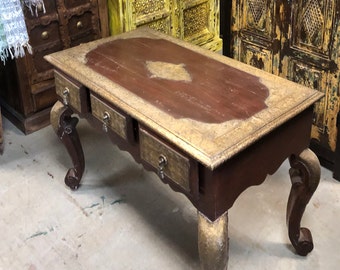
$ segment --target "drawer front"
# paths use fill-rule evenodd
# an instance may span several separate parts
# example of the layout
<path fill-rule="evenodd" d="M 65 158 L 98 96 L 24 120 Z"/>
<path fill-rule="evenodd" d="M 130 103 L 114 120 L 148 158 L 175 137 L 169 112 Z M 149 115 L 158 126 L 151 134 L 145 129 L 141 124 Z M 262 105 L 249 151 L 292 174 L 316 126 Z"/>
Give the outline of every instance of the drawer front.
<path fill-rule="evenodd" d="M 88 104 L 86 91 L 85 87 L 80 84 L 70 80 L 65 76 L 57 71 L 55 71 L 54 76 L 55 74 L 55 79 L 56 91 L 57 95 L 62 98 L 64 105 L 69 105 L 73 108 L 77 110 L 78 112 L 83 113 L 88 112 Z"/>
<path fill-rule="evenodd" d="M 189 159 L 178 152 L 164 143 L 160 140 L 149 133 L 145 129 L 140 129 L 139 133 L 140 143 L 140 148 L 141 158 L 148 163 L 157 170 L 160 177 L 162 178 L 162 173 L 168 177 L 176 183 L 187 191 L 190 191 L 189 179 L 190 171 L 190 163 Z M 166 164 L 159 164 L 166 159 Z"/>
<path fill-rule="evenodd" d="M 68 26 L 71 44 L 71 46 L 74 46 L 91 41 L 100 37 L 99 25 L 99 21 L 96 15 L 90 10 L 86 12 L 85 12 L 81 15 L 73 15 L 68 21 Z"/>
<path fill-rule="evenodd" d="M 90 96 L 91 103 L 92 115 L 103 123 L 103 126 L 104 130 L 107 131 L 106 129 L 110 129 L 112 130 L 121 137 L 126 140 L 127 138 L 127 121 L 126 117 L 110 106 L 100 100 L 96 97 L 92 95 Z"/>
<path fill-rule="evenodd" d="M 61 40 L 59 32 L 59 23 L 56 21 L 54 21 L 47 25 L 40 25 L 34 28 L 29 32 L 30 40 L 31 45 L 34 47 L 40 46 L 44 44 L 55 43 L 61 43 Z"/>

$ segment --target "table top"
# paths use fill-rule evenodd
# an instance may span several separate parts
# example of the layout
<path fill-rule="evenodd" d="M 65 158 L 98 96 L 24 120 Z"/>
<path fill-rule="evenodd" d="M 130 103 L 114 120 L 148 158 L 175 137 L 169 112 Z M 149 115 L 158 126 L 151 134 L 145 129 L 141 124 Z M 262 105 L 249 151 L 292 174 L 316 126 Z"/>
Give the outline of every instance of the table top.
<path fill-rule="evenodd" d="M 88 43 L 46 56 L 47 61 L 81 83 L 106 100 L 117 106 L 137 120 L 147 126 L 208 167 L 214 168 L 310 106 L 322 97 L 321 93 L 244 64 L 235 60 L 146 28 L 141 28 L 130 32 Z"/>

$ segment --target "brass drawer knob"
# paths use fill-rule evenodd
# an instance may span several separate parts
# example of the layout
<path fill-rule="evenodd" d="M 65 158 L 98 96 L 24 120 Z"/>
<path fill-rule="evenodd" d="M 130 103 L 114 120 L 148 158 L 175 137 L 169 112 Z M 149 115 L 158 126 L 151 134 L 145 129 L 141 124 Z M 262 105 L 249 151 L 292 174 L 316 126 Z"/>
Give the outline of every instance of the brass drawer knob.
<path fill-rule="evenodd" d="M 47 40 L 49 38 L 49 34 L 48 31 L 44 31 L 43 33 L 42 31 L 41 37 L 43 40 Z"/>
<path fill-rule="evenodd" d="M 166 157 L 164 155 L 160 155 L 158 159 L 158 176 L 162 179 L 164 179 L 165 175 L 164 170 L 168 162 Z"/>
<path fill-rule="evenodd" d="M 104 132 L 108 132 L 108 127 L 110 123 L 110 115 L 109 113 L 105 111 L 103 114 L 103 119 L 102 117 L 103 125 L 102 127 Z"/>
<path fill-rule="evenodd" d="M 82 29 L 83 27 L 83 25 L 81 21 L 78 21 L 76 25 L 77 29 Z"/>
<path fill-rule="evenodd" d="M 68 105 L 69 103 L 69 94 L 70 92 L 68 87 L 65 87 L 62 94 L 63 101 L 64 105 Z"/>

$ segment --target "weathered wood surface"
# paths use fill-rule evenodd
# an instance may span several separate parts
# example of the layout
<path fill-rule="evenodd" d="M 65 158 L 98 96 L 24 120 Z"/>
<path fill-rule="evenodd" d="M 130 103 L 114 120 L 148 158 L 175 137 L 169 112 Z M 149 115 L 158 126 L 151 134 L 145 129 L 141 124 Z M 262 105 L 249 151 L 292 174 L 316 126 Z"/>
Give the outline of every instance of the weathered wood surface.
<path fill-rule="evenodd" d="M 199 54 L 203 54 L 213 64 L 212 69 L 219 67 L 221 62 L 234 70 L 241 71 L 250 74 L 253 80 L 258 80 L 261 86 L 268 89 L 268 96 L 265 100 L 265 109 L 261 110 L 254 114 L 250 113 L 248 118 L 230 120 L 219 123 L 209 123 L 190 118 L 176 118 L 123 86 L 94 70 L 91 66 L 85 65 L 88 61 L 87 54 L 105 42 L 116 40 L 118 37 L 112 37 L 85 44 L 78 47 L 59 53 L 54 58 L 53 54 L 46 58 L 58 68 L 63 68 L 65 72 L 106 100 L 110 100 L 113 104 L 125 111 L 140 122 L 156 131 L 185 152 L 189 153 L 201 162 L 209 167 L 214 168 L 249 145 L 280 125 L 304 110 L 320 98 L 322 94 L 315 91 L 270 74 L 236 61 L 157 32 L 145 28 L 120 35 L 119 39 L 149 38 L 151 43 L 150 50 L 153 42 L 157 43 L 160 38 L 166 43 L 176 43 L 181 46 L 180 52 L 186 53 L 189 49 L 197 58 L 196 67 L 205 66 L 200 60 Z M 199 83 L 199 79 L 195 78 L 189 83 L 193 87 Z M 141 91 L 143 91 L 143 85 L 146 81 L 139 81 Z M 193 97 L 189 95 L 182 98 L 189 100 Z M 216 81 L 211 81 L 212 86 L 218 85 Z M 169 61 L 168 64 L 179 64 L 181 63 Z M 91 65 L 102 66 L 99 62 Z M 205 98 L 201 96 L 201 102 L 205 102 Z M 114 63 L 106 68 L 114 67 Z M 251 92 L 249 88 L 243 90 Z M 222 92 L 221 88 L 215 90 Z M 238 87 L 232 87 L 235 91 Z M 205 76 L 203 71 L 201 76 Z M 153 57 L 152 61 L 157 60 Z M 239 77 L 238 81 L 243 80 Z M 134 76 L 129 78 L 133 80 Z"/>

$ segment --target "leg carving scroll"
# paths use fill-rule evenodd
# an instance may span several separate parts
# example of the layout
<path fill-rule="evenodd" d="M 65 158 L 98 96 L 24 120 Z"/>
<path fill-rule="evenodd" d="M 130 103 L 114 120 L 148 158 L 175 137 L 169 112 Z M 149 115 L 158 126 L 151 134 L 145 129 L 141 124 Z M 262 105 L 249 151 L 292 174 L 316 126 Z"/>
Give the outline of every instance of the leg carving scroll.
<path fill-rule="evenodd" d="M 65 184 L 69 187 L 74 190 L 78 188 L 84 171 L 85 165 L 84 156 L 82 148 L 76 128 L 75 128 L 79 120 L 75 117 L 72 117 L 72 110 L 58 101 L 52 108 L 50 118 L 52 127 L 66 148 L 71 158 L 74 167 L 69 169 L 65 177 Z"/>
<path fill-rule="evenodd" d="M 320 180 L 320 164 L 318 159 L 314 153 L 310 150 L 306 149 L 298 156 L 292 155 L 289 160 L 291 168 L 289 172 L 292 183 L 292 188 L 289 197 L 287 208 L 287 224 L 289 233 L 289 237 L 291 242 L 299 255 L 306 256 L 313 248 L 313 242 L 311 233 L 308 228 L 300 228 L 300 223 L 307 204 L 310 200 L 318 185 Z"/>
<path fill-rule="evenodd" d="M 210 221 L 206 216 L 199 212 L 198 213 L 198 245 L 201 264 L 201 268 L 204 270 L 223 270 L 227 269 L 228 259 L 228 212 L 225 213 L 214 222 Z"/>

